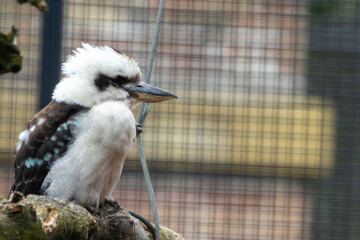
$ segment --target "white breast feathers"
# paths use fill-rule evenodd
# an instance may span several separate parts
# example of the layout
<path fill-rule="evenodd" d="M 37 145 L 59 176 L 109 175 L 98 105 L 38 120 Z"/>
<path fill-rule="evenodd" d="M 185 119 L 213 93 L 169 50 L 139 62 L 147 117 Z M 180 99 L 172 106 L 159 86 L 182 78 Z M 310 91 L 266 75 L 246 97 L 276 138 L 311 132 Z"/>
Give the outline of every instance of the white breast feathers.
<path fill-rule="evenodd" d="M 126 102 L 112 101 L 108 101 L 92 107 L 89 112 L 81 116 L 79 120 L 79 127 L 76 133 L 74 142 L 64 156 L 55 162 L 50 171 L 43 184 L 45 194 L 51 197 L 58 197 L 70 200 L 76 200 L 85 206 L 89 206 L 97 208 L 104 203 L 105 199 L 112 199 L 112 193 L 121 174 L 124 161 L 126 156 L 131 149 L 136 134 L 135 125 L 135 119 Z"/>

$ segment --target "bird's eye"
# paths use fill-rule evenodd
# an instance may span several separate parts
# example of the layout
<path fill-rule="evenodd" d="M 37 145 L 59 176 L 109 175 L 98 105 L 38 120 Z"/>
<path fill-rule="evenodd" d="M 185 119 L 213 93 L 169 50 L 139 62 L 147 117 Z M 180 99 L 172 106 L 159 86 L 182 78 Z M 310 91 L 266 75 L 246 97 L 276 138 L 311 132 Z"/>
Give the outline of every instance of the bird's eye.
<path fill-rule="evenodd" d="M 122 76 L 119 75 L 117 76 L 113 79 L 112 80 L 116 85 L 121 86 L 122 86 L 128 83 L 129 82 L 128 79 Z"/>

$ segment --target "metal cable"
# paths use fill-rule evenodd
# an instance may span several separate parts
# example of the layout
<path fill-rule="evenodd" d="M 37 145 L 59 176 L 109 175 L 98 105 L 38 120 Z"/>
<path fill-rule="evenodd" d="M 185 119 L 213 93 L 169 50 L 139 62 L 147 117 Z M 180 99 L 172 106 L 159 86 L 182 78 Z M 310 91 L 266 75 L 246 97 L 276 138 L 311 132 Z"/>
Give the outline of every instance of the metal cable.
<path fill-rule="evenodd" d="M 155 224 L 155 239 L 160 240 L 160 229 L 157 208 L 156 200 L 151 181 L 147 166 L 142 144 L 140 133 L 137 133 L 137 141 L 139 153 L 140 158 L 145 179 L 149 193 L 152 206 L 154 222 Z M 149 83 L 150 81 L 153 65 L 155 58 L 157 45 L 163 16 L 165 0 L 160 0 L 157 17 L 155 30 L 153 38 L 151 51 L 150 56 L 148 62 L 147 69 L 145 77 L 145 82 Z M 139 112 L 137 118 L 137 122 L 139 126 L 142 126 L 150 109 L 151 103 L 142 103 L 140 107 Z M 157 81 L 155 81 L 154 85 L 157 85 Z"/>

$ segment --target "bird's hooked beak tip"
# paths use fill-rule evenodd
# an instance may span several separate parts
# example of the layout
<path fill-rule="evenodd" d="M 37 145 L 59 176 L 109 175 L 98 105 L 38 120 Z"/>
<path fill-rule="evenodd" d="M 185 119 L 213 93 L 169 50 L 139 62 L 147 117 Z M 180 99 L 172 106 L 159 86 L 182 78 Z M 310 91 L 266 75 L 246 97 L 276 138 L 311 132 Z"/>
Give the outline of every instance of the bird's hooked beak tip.
<path fill-rule="evenodd" d="M 178 98 L 177 96 L 169 92 L 157 87 L 142 82 L 135 86 L 124 86 L 124 88 L 129 94 L 129 98 L 133 98 L 143 102 L 154 103 L 165 101 Z"/>

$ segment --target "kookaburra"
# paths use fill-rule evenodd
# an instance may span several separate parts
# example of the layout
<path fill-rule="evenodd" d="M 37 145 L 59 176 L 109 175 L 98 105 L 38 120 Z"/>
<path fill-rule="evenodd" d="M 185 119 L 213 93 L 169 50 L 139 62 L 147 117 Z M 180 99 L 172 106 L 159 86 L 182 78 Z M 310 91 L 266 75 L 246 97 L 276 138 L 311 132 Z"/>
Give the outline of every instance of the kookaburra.
<path fill-rule="evenodd" d="M 135 119 L 130 109 L 138 102 L 159 102 L 176 98 L 173 94 L 140 81 L 141 73 L 139 66 L 131 57 L 108 46 L 95 46 L 83 43 L 82 47 L 78 48 L 70 55 L 62 66 L 63 78 L 57 85 L 53 93 L 52 101 L 29 121 L 24 131 L 20 133 L 16 148 L 16 153 L 14 167 L 14 178 L 10 192 L 19 191 L 25 194 L 40 194 L 76 201 L 83 205 L 97 210 L 106 200 L 113 201 L 112 194 L 121 174 L 125 158 L 132 147 L 136 132 Z"/>

